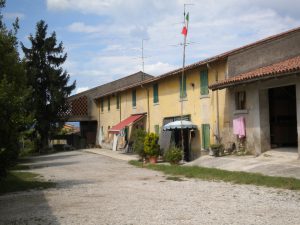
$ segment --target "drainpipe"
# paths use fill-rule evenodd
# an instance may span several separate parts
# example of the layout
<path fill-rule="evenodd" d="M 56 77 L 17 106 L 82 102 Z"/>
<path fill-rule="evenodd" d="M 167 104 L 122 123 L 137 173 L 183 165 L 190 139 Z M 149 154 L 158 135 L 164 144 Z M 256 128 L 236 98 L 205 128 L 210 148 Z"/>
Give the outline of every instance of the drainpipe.
<path fill-rule="evenodd" d="M 215 136 L 217 143 L 220 143 L 220 135 L 219 118 L 219 97 L 218 88 L 216 91 L 216 129 L 217 127 Z M 218 72 L 217 70 L 212 68 L 209 64 L 208 62 L 207 64 L 207 68 L 215 71 L 215 81 L 218 82 Z"/>
<path fill-rule="evenodd" d="M 145 89 L 147 94 L 147 132 L 150 133 L 150 107 L 149 92 L 149 88 L 143 86 L 143 84 L 141 84 L 141 88 Z"/>
<path fill-rule="evenodd" d="M 119 115 L 119 119 L 121 123 L 121 118 L 122 118 L 121 114 L 122 110 L 121 112 L 122 108 L 121 104 L 122 106 L 121 101 L 121 95 L 122 94 L 118 95 L 119 101 L 119 113 L 120 111 Z"/>

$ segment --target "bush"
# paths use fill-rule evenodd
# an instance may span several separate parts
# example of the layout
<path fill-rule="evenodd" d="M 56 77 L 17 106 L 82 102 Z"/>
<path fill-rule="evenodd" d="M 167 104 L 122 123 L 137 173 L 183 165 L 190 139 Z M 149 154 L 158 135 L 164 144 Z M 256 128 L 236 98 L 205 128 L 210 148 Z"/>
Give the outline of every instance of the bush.
<path fill-rule="evenodd" d="M 144 143 L 144 149 L 146 156 L 156 156 L 156 158 L 159 154 L 160 146 L 158 144 L 158 140 L 159 138 L 157 134 L 153 133 L 150 133 L 146 135 Z"/>
<path fill-rule="evenodd" d="M 133 144 L 133 151 L 138 154 L 141 158 L 145 158 L 146 156 L 144 149 L 144 143 L 147 132 L 142 129 L 135 129 L 132 135 L 134 141 Z"/>
<path fill-rule="evenodd" d="M 164 157 L 165 161 L 170 162 L 172 164 L 178 164 L 182 159 L 182 153 L 183 153 L 181 149 L 176 147 L 173 147 L 171 148 L 167 151 L 165 152 Z"/>

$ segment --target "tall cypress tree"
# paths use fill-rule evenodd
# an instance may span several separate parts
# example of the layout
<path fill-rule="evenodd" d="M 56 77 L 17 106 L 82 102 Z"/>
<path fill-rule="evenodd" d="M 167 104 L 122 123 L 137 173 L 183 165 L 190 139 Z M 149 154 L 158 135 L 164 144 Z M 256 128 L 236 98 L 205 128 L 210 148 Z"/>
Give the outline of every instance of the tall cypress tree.
<path fill-rule="evenodd" d="M 37 23 L 35 37 L 32 34 L 28 37 L 31 43 L 31 48 L 26 48 L 21 42 L 22 49 L 25 55 L 25 58 L 29 85 L 33 88 L 32 104 L 32 108 L 35 120 L 36 120 L 35 129 L 37 132 L 38 147 L 40 151 L 47 148 L 50 130 L 54 127 L 56 122 L 60 121 L 60 113 L 67 110 L 66 98 L 67 98 L 75 87 L 75 82 L 69 85 L 68 86 L 70 75 L 60 66 L 65 62 L 67 55 L 64 51 L 62 42 L 57 44 L 56 35 L 55 31 L 47 38 L 47 31 L 48 25 L 42 20 Z"/>

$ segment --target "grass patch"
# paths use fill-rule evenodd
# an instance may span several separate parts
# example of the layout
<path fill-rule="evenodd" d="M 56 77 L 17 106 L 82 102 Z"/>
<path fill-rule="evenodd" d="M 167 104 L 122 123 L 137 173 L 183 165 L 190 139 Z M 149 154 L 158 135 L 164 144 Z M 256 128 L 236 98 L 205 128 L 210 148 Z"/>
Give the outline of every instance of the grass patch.
<path fill-rule="evenodd" d="M 132 165 L 139 167 L 160 171 L 168 175 L 175 176 L 183 176 L 189 178 L 196 178 L 204 180 L 213 181 L 221 181 L 228 182 L 236 184 L 247 184 L 277 188 L 280 188 L 292 190 L 300 190 L 300 180 L 295 178 L 279 177 L 268 176 L 257 173 L 240 172 L 236 171 L 230 171 L 212 168 L 208 168 L 195 166 L 188 167 L 190 166 L 165 165 L 153 164 L 145 165 L 141 162 L 140 162 L 134 160 L 129 162 Z"/>
<path fill-rule="evenodd" d="M 0 182 L 0 195 L 3 194 L 10 192 L 23 191 L 29 190 L 32 189 L 43 189 L 53 187 L 55 186 L 55 183 L 47 181 L 43 181 L 38 174 L 33 173 L 29 172 L 9 171 L 6 177 L 1 179 Z"/>

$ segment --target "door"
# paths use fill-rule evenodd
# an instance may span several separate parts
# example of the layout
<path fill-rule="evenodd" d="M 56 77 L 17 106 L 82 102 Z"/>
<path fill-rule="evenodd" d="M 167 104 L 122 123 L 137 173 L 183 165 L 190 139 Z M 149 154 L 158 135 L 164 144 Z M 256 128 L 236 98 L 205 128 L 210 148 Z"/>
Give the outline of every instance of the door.
<path fill-rule="evenodd" d="M 210 145 L 210 125 L 208 124 L 202 124 L 202 147 L 203 149 L 208 150 Z"/>

